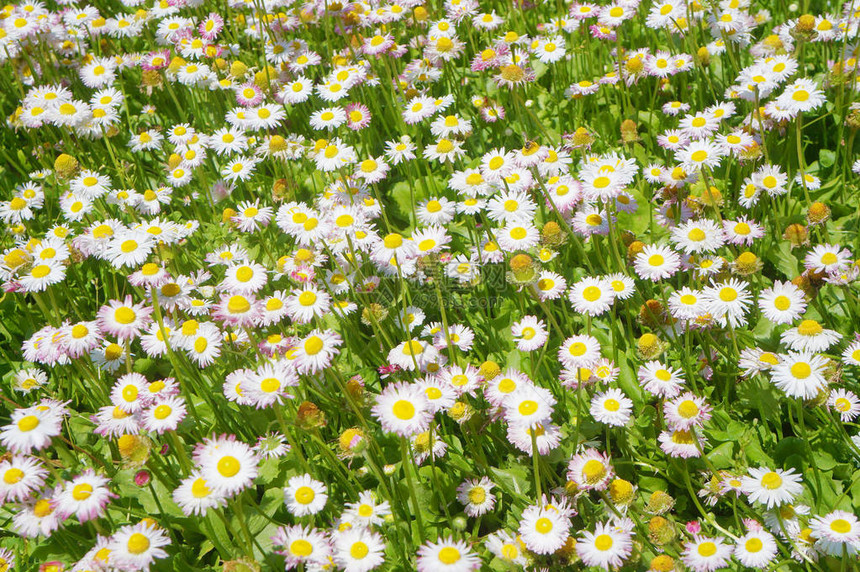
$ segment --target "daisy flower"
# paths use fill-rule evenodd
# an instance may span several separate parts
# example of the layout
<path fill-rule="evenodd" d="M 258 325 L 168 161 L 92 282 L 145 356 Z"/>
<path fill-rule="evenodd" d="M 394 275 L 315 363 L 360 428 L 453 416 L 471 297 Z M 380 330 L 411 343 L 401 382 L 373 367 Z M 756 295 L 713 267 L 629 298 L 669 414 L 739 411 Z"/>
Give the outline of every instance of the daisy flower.
<path fill-rule="evenodd" d="M 150 406 L 142 412 L 142 425 L 146 430 L 158 434 L 162 434 L 167 431 L 174 431 L 182 420 L 185 418 L 186 413 L 185 400 L 181 397 L 173 396 L 163 398 L 156 401 Z"/>
<path fill-rule="evenodd" d="M 823 352 L 838 342 L 843 335 L 833 330 L 825 329 L 817 320 L 805 319 L 798 326 L 789 329 L 783 332 L 780 337 L 780 341 L 790 349 L 795 351 L 816 352 Z"/>
<path fill-rule="evenodd" d="M 131 340 L 138 337 L 148 326 L 152 321 L 150 317 L 154 308 L 145 306 L 141 303 L 133 305 L 131 295 L 125 297 L 124 301 L 112 300 L 98 310 L 96 322 L 100 330 L 120 340 Z"/>
<path fill-rule="evenodd" d="M 49 446 L 53 437 L 61 433 L 62 416 L 48 409 L 38 405 L 27 408 L 22 408 L 14 410 L 11 415 L 10 423 L 0 428 L 0 443 L 14 453 L 27 453 L 33 450 L 41 450 Z"/>
<path fill-rule="evenodd" d="M 385 387 L 378 397 L 372 411 L 373 415 L 380 423 L 384 431 L 397 434 L 404 437 L 427 431 L 433 415 L 432 410 L 423 390 L 416 384 L 396 383 Z"/>
<path fill-rule="evenodd" d="M 631 554 L 633 546 L 631 534 L 610 523 L 602 523 L 598 522 L 594 532 L 584 531 L 581 537 L 576 541 L 575 550 L 586 566 L 596 566 L 607 570 L 622 566 L 624 562 Z"/>
<path fill-rule="evenodd" d="M 566 279 L 559 274 L 546 270 L 542 270 L 539 275 L 538 279 L 534 286 L 538 296 L 542 301 L 553 300 L 559 298 L 567 288 Z"/>
<path fill-rule="evenodd" d="M 343 515 L 344 520 L 362 527 L 379 526 L 385 521 L 385 517 L 391 514 L 391 508 L 387 501 L 378 502 L 372 491 L 364 491 L 359 494 L 359 498 L 357 502 L 346 503 Z"/>
<path fill-rule="evenodd" d="M 803 492 L 802 477 L 794 472 L 793 468 L 786 471 L 778 468 L 773 470 L 766 467 L 749 468 L 748 475 L 743 477 L 741 489 L 748 497 L 751 502 L 758 502 L 765 505 L 769 508 L 793 502 L 794 498 Z"/>
<path fill-rule="evenodd" d="M 195 470 L 186 478 L 181 481 L 179 487 L 172 492 L 173 499 L 186 516 L 197 515 L 204 515 L 209 508 L 218 507 L 226 502 L 224 496 L 214 491 L 209 485 L 208 481 L 201 476 L 200 472 Z"/>
<path fill-rule="evenodd" d="M 708 311 L 719 321 L 723 324 L 727 323 L 731 327 L 736 328 L 745 325 L 745 316 L 749 309 L 751 296 L 747 290 L 747 285 L 736 279 L 732 278 L 727 281 L 713 284 L 703 289 L 702 296 Z"/>
<path fill-rule="evenodd" d="M 601 357 L 601 346 L 597 339 L 591 336 L 585 335 L 576 335 L 566 339 L 558 350 L 558 357 L 564 366 L 569 368 L 590 367 Z"/>
<path fill-rule="evenodd" d="M 683 548 L 682 560 L 685 565 L 696 572 L 712 572 L 724 568 L 729 564 L 732 553 L 732 547 L 721 538 L 716 538 L 694 535 L 693 539 L 685 544 Z"/>
<path fill-rule="evenodd" d="M 671 293 L 668 300 L 669 309 L 672 316 L 677 319 L 684 320 L 694 320 L 706 312 L 705 310 L 700 291 L 685 286 L 680 289 Z"/>
<path fill-rule="evenodd" d="M 313 479 L 307 474 L 297 476 L 291 477 L 284 489 L 284 501 L 291 515 L 299 517 L 316 514 L 324 509 L 328 497 L 326 485 Z"/>
<path fill-rule="evenodd" d="M 528 563 L 523 552 L 524 547 L 522 541 L 503 530 L 499 530 L 489 535 L 485 538 L 485 547 L 497 558 L 509 565 L 525 567 Z"/>
<path fill-rule="evenodd" d="M 598 277 L 586 277 L 571 286 L 568 297 L 575 311 L 581 314 L 587 314 L 591 316 L 598 316 L 608 311 L 615 298 L 615 293 L 613 287 L 606 279 Z"/>
<path fill-rule="evenodd" d="M 810 519 L 809 524 L 813 536 L 817 539 L 815 546 L 826 554 L 836 557 L 853 556 L 858 552 L 858 544 L 860 544 L 860 523 L 854 514 L 841 510 L 835 510 L 824 516 L 816 516 Z"/>
<path fill-rule="evenodd" d="M 236 440 L 231 436 L 208 439 L 199 445 L 194 454 L 194 460 L 199 465 L 202 476 L 213 490 L 225 496 L 232 496 L 251 486 L 258 473 L 259 458 L 248 445 Z"/>
<path fill-rule="evenodd" d="M 735 558 L 743 565 L 747 567 L 754 568 L 763 569 L 770 565 L 778 552 L 778 544 L 772 535 L 763 530 L 752 530 L 737 540 L 735 545 L 734 554 Z"/>
<path fill-rule="evenodd" d="M 762 290 L 758 295 L 757 303 L 765 318 L 776 324 L 787 324 L 793 322 L 805 312 L 807 304 L 805 294 L 799 288 L 789 281 L 776 281 L 772 287 Z"/>
<path fill-rule="evenodd" d="M 464 541 L 456 541 L 451 537 L 424 544 L 418 549 L 417 560 L 417 572 L 467 572 L 481 568 L 481 559 L 469 547 Z"/>
<path fill-rule="evenodd" d="M 712 169 L 718 167 L 724 154 L 723 149 L 719 144 L 703 139 L 694 141 L 675 151 L 675 159 L 683 168 L 689 172 L 693 172 L 705 168 Z"/>
<path fill-rule="evenodd" d="M 536 505 L 530 505 L 522 513 L 519 519 L 519 536 L 528 549 L 537 554 L 551 554 L 563 546 L 568 537 L 571 524 L 569 519 L 554 508 L 546 508 Z"/>
<path fill-rule="evenodd" d="M 679 255 L 669 247 L 664 245 L 646 245 L 636 256 L 634 263 L 634 269 L 640 278 L 655 281 L 671 277 L 681 266 L 681 260 Z"/>
<path fill-rule="evenodd" d="M 494 485 L 486 476 L 479 479 L 472 479 L 464 481 L 457 489 L 457 496 L 458 502 L 464 506 L 464 512 L 471 517 L 478 517 L 491 511 L 495 504 L 495 497 L 491 491 Z"/>
<path fill-rule="evenodd" d="M 595 420 L 606 425 L 620 427 L 625 425 L 630 420 L 633 403 L 620 389 L 611 388 L 606 391 L 595 395 L 591 400 L 590 413 Z"/>
<path fill-rule="evenodd" d="M 548 421 L 553 412 L 556 401 L 549 390 L 529 384 L 524 384 L 504 399 L 502 405 L 508 423 L 526 425 L 532 427 Z"/>
<path fill-rule="evenodd" d="M 545 323 L 534 316 L 526 316 L 521 320 L 514 323 L 511 328 L 512 335 L 517 345 L 517 350 L 525 352 L 534 351 L 543 347 L 548 338 L 548 334 L 546 330 Z"/>
<path fill-rule="evenodd" d="M 311 322 L 314 317 L 324 316 L 329 310 L 331 298 L 327 293 L 309 284 L 305 284 L 301 290 L 294 290 L 291 295 L 286 298 L 285 303 L 286 311 L 291 320 L 297 323 L 302 324 Z"/>
<path fill-rule="evenodd" d="M 814 81 L 807 78 L 799 78 L 792 83 L 786 86 L 783 92 L 776 100 L 777 104 L 794 115 L 803 112 L 811 111 L 821 106 L 826 102 L 826 98 L 823 92 Z"/>
<path fill-rule="evenodd" d="M 677 429 L 688 430 L 695 426 L 702 426 L 711 416 L 710 412 L 712 408 L 708 405 L 704 398 L 699 397 L 690 392 L 687 392 L 669 401 L 665 402 L 663 407 L 667 425 L 671 428 L 677 430 Z"/>
<path fill-rule="evenodd" d="M 0 462 L 0 502 L 19 502 L 29 498 L 34 491 L 39 489 L 44 485 L 47 472 L 40 460 L 34 457 L 19 455 L 14 455 Z"/>
<path fill-rule="evenodd" d="M 835 409 L 839 413 L 841 421 L 846 422 L 851 422 L 860 415 L 860 398 L 854 393 L 844 389 L 840 388 L 833 391 L 830 395 L 827 402 L 828 407 Z"/>
<path fill-rule="evenodd" d="M 671 239 L 678 247 L 686 253 L 691 254 L 716 251 L 719 247 L 723 245 L 724 239 L 722 231 L 718 224 L 708 219 L 701 219 L 688 221 L 679 225 L 672 230 Z"/>
<path fill-rule="evenodd" d="M 660 397 L 669 398 L 673 398 L 679 394 L 684 383 L 682 373 L 658 361 L 649 361 L 640 367 L 637 374 L 640 385 L 647 391 Z"/>
<path fill-rule="evenodd" d="M 305 564 L 322 566 L 328 563 L 331 552 L 329 540 L 324 532 L 313 528 L 301 525 L 292 526 L 279 528 L 271 539 L 275 548 L 275 552 L 284 556 L 286 560 L 286 569 L 292 569 Z"/>
<path fill-rule="evenodd" d="M 145 520 L 135 525 L 126 525 L 113 534 L 108 545 L 112 564 L 138 570 L 148 570 L 155 560 L 166 558 L 168 554 L 163 547 L 168 546 L 171 542 L 167 533 L 149 520 Z"/>
<path fill-rule="evenodd" d="M 808 269 L 818 272 L 829 273 L 834 273 L 839 272 L 852 263 L 851 252 L 847 249 L 841 248 L 840 245 L 821 244 L 816 246 L 804 257 L 804 266 Z"/>
<path fill-rule="evenodd" d="M 608 456 L 594 449 L 590 448 L 573 456 L 568 464 L 567 479 L 576 483 L 580 490 L 605 490 L 608 486 L 615 473 Z"/>
<path fill-rule="evenodd" d="M 66 482 L 64 488 L 55 498 L 57 512 L 64 518 L 75 516 L 82 523 L 102 516 L 104 509 L 114 495 L 108 488 L 109 479 L 95 474 L 92 470 L 88 469 L 83 473 Z"/>
<path fill-rule="evenodd" d="M 342 343 L 340 335 L 331 330 L 313 330 L 297 344 L 295 353 L 296 369 L 302 374 L 315 373 L 330 367 L 334 357 L 340 353 L 339 347 Z"/>
<path fill-rule="evenodd" d="M 426 342 L 415 339 L 410 339 L 396 346 L 389 351 L 387 358 L 390 363 L 408 371 L 426 371 L 427 367 L 438 360 L 439 356 L 439 352 L 433 345 Z"/>
<path fill-rule="evenodd" d="M 347 572 L 367 572 L 377 568 L 385 562 L 385 551 L 386 545 L 382 536 L 378 533 L 365 528 L 353 528 L 338 533 L 333 536 L 333 561 Z"/>

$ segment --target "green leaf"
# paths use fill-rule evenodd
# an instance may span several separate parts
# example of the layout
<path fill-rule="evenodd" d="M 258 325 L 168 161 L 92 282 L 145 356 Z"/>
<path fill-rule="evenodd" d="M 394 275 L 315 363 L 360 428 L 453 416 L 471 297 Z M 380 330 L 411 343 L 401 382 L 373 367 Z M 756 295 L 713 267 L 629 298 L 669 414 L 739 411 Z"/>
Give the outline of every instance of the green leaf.
<path fill-rule="evenodd" d="M 726 442 L 716 447 L 707 454 L 708 459 L 712 462 L 715 468 L 720 469 L 727 469 L 733 466 L 734 462 L 734 442 Z"/>
<path fill-rule="evenodd" d="M 832 166 L 835 162 L 836 158 L 836 152 L 832 150 L 826 149 L 821 149 L 819 152 L 819 162 L 822 167 L 828 168 Z"/>

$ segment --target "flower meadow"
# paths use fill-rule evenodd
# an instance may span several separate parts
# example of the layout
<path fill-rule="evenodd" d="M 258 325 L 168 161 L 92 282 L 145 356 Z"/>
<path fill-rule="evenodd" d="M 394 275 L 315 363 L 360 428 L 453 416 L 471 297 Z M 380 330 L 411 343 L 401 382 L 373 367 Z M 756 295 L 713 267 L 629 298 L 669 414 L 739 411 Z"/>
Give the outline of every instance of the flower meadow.
<path fill-rule="evenodd" d="M 0 220 L 0 571 L 465 571 L 479 570 L 848 571 L 860 568 L 860 161 L 853 150 L 860 123 L 860 2 L 753 2 L 749 0 L 618 0 L 602 4 L 564 0 L 258 0 L 33 1 L 0 8 Z"/>

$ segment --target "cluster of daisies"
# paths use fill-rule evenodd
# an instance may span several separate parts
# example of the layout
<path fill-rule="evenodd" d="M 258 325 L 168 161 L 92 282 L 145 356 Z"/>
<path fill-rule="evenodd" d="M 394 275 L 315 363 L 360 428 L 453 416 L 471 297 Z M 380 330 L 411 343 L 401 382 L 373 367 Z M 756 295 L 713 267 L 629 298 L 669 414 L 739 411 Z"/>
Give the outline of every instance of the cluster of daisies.
<path fill-rule="evenodd" d="M 1 334 L 21 350 L 2 349 L 8 383 L 0 392 L 0 511 L 14 534 L 0 539 L 0 568 L 89 571 L 208 568 L 260 570 L 263 565 L 305 570 L 464 572 L 492 567 L 549 570 L 575 565 L 611 570 L 630 565 L 655 572 L 769 569 L 782 563 L 815 568 L 856 561 L 860 534 L 851 475 L 860 460 L 858 373 L 860 346 L 856 220 L 839 220 L 828 204 L 856 212 L 848 173 L 860 111 L 855 104 L 860 8 L 848 2 L 820 14 L 774 14 L 745 0 L 691 1 L 535 2 L 501 8 L 474 0 L 230 1 L 214 12 L 200 0 L 124 1 L 110 8 L 63 1 L 53 8 L 37 0 L 0 8 L 0 100 L 8 104 L 7 136 L 25 151 L 3 150 L 11 180 L 0 199 Z M 779 461 L 773 451 L 737 450 L 726 426 L 754 423 L 777 438 L 800 437 L 809 463 L 832 442 L 841 473 Z M 803 149 L 824 124 L 846 140 L 832 169 Z M 734 401 L 754 393 L 775 417 L 753 417 Z M 225 548 L 221 529 L 236 542 Z"/>

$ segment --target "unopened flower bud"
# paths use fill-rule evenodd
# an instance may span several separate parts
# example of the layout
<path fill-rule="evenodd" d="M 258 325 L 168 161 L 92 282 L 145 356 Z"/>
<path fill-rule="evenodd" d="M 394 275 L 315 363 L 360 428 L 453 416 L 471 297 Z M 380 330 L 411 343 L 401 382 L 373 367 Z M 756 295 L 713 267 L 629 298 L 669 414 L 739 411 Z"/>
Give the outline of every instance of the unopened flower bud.
<path fill-rule="evenodd" d="M 78 167 L 78 161 L 73 156 L 63 153 L 57 157 L 54 163 L 54 170 L 59 177 L 65 179 L 70 178 L 76 171 Z"/>
<path fill-rule="evenodd" d="M 795 223 L 788 226 L 783 236 L 784 239 L 789 241 L 791 248 L 805 246 L 809 244 L 809 237 L 807 228 L 803 225 Z"/>
<path fill-rule="evenodd" d="M 795 28 L 798 32 L 807 33 L 813 31 L 815 24 L 815 17 L 810 14 L 802 14 L 798 19 Z"/>
<path fill-rule="evenodd" d="M 622 121 L 620 129 L 622 142 L 626 144 L 636 142 L 640 140 L 638 133 L 638 127 L 635 121 L 631 119 L 627 119 Z"/>
<path fill-rule="evenodd" d="M 831 213 L 830 208 L 825 204 L 821 202 L 814 202 L 809 208 L 807 214 L 807 220 L 810 226 L 821 224 L 829 220 Z"/>
<path fill-rule="evenodd" d="M 633 500 L 635 490 L 633 486 L 630 482 L 620 478 L 616 478 L 610 483 L 609 490 L 610 497 L 615 505 L 625 506 Z"/>
<path fill-rule="evenodd" d="M 557 246 L 563 243 L 566 237 L 564 232 L 560 226 L 555 221 L 550 221 L 545 224 L 541 232 L 542 241 L 549 246 Z"/>
<path fill-rule="evenodd" d="M 365 436 L 362 430 L 358 428 L 351 428 L 342 432 L 338 439 L 338 443 L 339 453 L 341 457 L 352 457 L 360 453 L 366 445 Z"/>
<path fill-rule="evenodd" d="M 501 369 L 498 363 L 491 360 L 487 360 L 481 364 L 479 371 L 481 375 L 485 380 L 489 381 L 495 378 L 501 373 Z"/>
<path fill-rule="evenodd" d="M 635 240 L 629 244 L 627 250 L 627 255 L 629 260 L 634 260 L 639 253 L 643 252 L 645 245 L 642 241 Z"/>
<path fill-rule="evenodd" d="M 674 527 L 670 521 L 660 516 L 655 516 L 648 523 L 649 538 L 655 545 L 665 545 L 671 543 L 674 539 L 676 535 Z"/>
<path fill-rule="evenodd" d="M 300 427 L 304 429 L 320 428 L 326 425 L 325 413 L 315 404 L 309 401 L 305 401 L 299 405 L 296 416 L 296 424 Z"/>
<path fill-rule="evenodd" d="M 651 333 L 646 333 L 641 336 L 637 342 L 637 354 L 643 359 L 649 360 L 654 359 L 663 353 L 666 348 L 666 344 L 657 338 L 657 336 Z"/>
<path fill-rule="evenodd" d="M 243 77 L 247 73 L 248 69 L 246 65 L 242 62 L 236 59 L 230 66 L 230 75 L 237 79 Z"/>
<path fill-rule="evenodd" d="M 735 272 L 739 275 L 744 276 L 748 276 L 757 272 L 762 268 L 763 264 L 759 258 L 752 252 L 747 251 L 742 253 L 735 259 L 733 267 Z"/>
<path fill-rule="evenodd" d="M 671 556 L 663 554 L 653 558 L 650 563 L 649 572 L 673 572 L 675 569 L 675 561 Z"/>
<path fill-rule="evenodd" d="M 575 148 L 587 148 L 595 141 L 594 137 L 585 127 L 578 127 L 570 138 L 571 145 Z"/>
<path fill-rule="evenodd" d="M 223 210 L 222 215 L 222 223 L 226 224 L 231 221 L 233 217 L 237 216 L 238 213 L 233 209 L 228 207 Z"/>
<path fill-rule="evenodd" d="M 141 84 L 145 87 L 153 88 L 154 87 L 160 87 L 163 83 L 163 77 L 161 73 L 157 70 L 143 70 L 141 77 Z"/>
<path fill-rule="evenodd" d="M 670 511 L 674 505 L 674 498 L 664 491 L 653 491 L 646 504 L 645 510 L 656 515 L 661 515 Z"/>
<path fill-rule="evenodd" d="M 641 306 L 639 314 L 639 319 L 642 324 L 651 327 L 657 327 L 665 325 L 665 313 L 663 305 L 660 301 L 653 299 L 649 299 Z"/>

